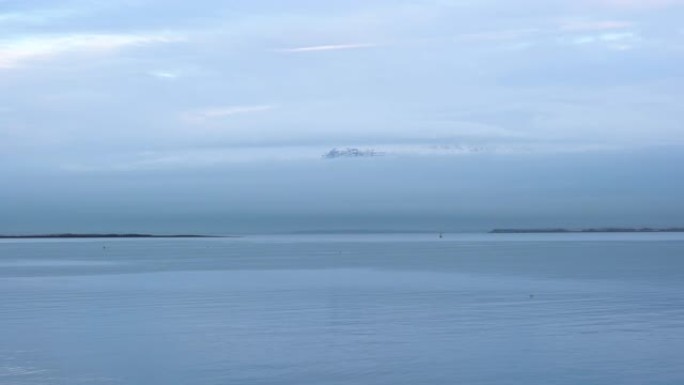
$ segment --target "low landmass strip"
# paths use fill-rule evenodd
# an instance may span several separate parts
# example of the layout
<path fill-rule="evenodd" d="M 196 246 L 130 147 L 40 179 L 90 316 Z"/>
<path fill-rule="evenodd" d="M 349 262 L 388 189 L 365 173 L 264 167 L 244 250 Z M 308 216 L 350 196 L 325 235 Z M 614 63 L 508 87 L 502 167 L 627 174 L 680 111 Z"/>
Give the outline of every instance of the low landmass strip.
<path fill-rule="evenodd" d="M 143 234 L 134 233 L 126 234 L 119 234 L 115 233 L 111 234 L 90 234 L 68 233 L 63 233 L 61 234 L 47 234 L 25 235 L 0 235 L 0 239 L 47 239 L 60 238 L 58 239 L 67 238 L 213 238 L 218 236 L 202 235 L 165 235 Z"/>
<path fill-rule="evenodd" d="M 594 228 L 576 229 L 554 228 L 530 229 L 495 229 L 489 232 L 491 233 L 499 234 L 516 233 L 661 233 L 684 232 L 684 227 L 660 228 L 617 228 L 610 227 L 606 228 Z"/>

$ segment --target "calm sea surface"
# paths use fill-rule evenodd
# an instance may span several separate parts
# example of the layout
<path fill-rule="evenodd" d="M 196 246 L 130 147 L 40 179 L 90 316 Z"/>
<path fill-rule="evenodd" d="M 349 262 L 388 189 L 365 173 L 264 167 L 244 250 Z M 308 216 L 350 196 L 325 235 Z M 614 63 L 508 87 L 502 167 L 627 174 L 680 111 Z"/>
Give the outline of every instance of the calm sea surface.
<path fill-rule="evenodd" d="M 456 235 L 395 234 L 389 235 L 325 235 L 253 236 L 236 239 L 49 240 L 0 240 L 0 385 L 83 385 L 358 384 L 583 384 L 684 384 L 684 234 L 464 234 Z"/>

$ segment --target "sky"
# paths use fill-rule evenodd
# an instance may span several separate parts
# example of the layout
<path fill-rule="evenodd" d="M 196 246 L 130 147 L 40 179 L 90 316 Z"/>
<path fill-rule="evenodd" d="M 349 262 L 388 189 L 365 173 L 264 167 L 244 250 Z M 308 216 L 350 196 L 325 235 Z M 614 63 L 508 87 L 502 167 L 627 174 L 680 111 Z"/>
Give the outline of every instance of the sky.
<path fill-rule="evenodd" d="M 71 231 L 195 231 L 215 233 L 362 229 L 475 231 L 504 226 L 684 226 L 684 150 L 684 0 L 329 0 L 197 1 L 165 0 L 0 0 L 0 233 Z M 323 159 L 332 148 L 376 150 L 382 157 Z"/>

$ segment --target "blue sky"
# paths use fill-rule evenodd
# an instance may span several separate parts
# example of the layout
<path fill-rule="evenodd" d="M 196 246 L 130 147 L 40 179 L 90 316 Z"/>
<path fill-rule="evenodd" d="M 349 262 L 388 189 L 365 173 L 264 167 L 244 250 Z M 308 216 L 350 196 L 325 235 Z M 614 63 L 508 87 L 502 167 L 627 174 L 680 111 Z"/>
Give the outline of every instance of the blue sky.
<path fill-rule="evenodd" d="M 86 196 L 106 212 L 139 211 L 161 194 L 171 195 L 175 206 L 195 207 L 197 198 L 223 215 L 250 207 L 286 213 L 305 208 L 311 200 L 317 214 L 345 211 L 331 197 L 338 189 L 312 194 L 322 177 L 342 179 L 352 207 L 401 212 L 407 206 L 420 213 L 422 202 L 441 202 L 432 211 L 452 202 L 444 194 L 474 205 L 451 205 L 446 214 L 497 217 L 478 199 L 491 189 L 491 173 L 526 176 L 527 195 L 511 202 L 508 216 L 529 211 L 532 201 L 559 187 L 528 170 L 545 163 L 550 168 L 541 174 L 552 175 L 553 165 L 572 164 L 568 182 L 582 191 L 548 202 L 545 216 L 563 217 L 563 208 L 584 202 L 577 196 L 590 196 L 595 207 L 614 204 L 601 176 L 620 175 L 622 190 L 641 191 L 603 216 L 604 222 L 657 222 L 657 211 L 648 212 L 649 203 L 668 206 L 673 217 L 684 212 L 676 197 L 683 187 L 674 181 L 683 173 L 668 166 L 679 159 L 684 141 L 684 26 L 684 0 L 471 1 L 467 0 L 363 1 L 194 1 L 164 0 L 60 1 L 0 0 L 0 168 L 8 188 L 0 193 L 7 215 L 0 229 L 31 229 L 29 217 L 61 207 L 78 207 Z M 322 160 L 320 155 L 335 147 L 371 148 L 387 153 L 384 159 Z M 387 182 L 359 195 L 346 182 L 354 179 Z M 514 180 L 495 184 L 503 194 L 514 195 L 522 186 Z M 405 191 L 395 204 L 376 204 L 397 190 Z M 648 180 L 659 188 L 639 189 L 636 180 Z M 151 185 L 137 190 L 135 182 L 142 178 Z M 467 176 L 449 173 L 468 169 Z M 620 211 L 634 214 L 615 219 Z M 162 214 L 150 209 L 149 218 Z M 50 200 L 59 191 L 62 200 Z M 192 208 L 182 214 L 193 218 Z"/>

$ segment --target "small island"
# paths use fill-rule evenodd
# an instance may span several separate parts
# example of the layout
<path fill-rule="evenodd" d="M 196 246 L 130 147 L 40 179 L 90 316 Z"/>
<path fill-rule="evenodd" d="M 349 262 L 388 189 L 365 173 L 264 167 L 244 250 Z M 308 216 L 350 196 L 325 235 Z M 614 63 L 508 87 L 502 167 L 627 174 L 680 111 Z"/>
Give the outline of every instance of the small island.
<path fill-rule="evenodd" d="M 89 233 L 81 234 L 83 233 L 62 233 L 60 234 L 46 234 L 24 235 L 0 235 L 0 239 L 72 239 L 95 238 L 215 238 L 220 236 L 202 235 L 158 235 L 150 234 L 128 233 L 91 234 Z"/>
<path fill-rule="evenodd" d="M 684 232 L 684 227 L 660 228 L 630 228 L 608 227 L 606 228 L 591 228 L 577 229 L 555 228 L 523 229 L 495 229 L 489 232 L 495 234 L 513 234 L 536 233 L 665 233 Z"/>

